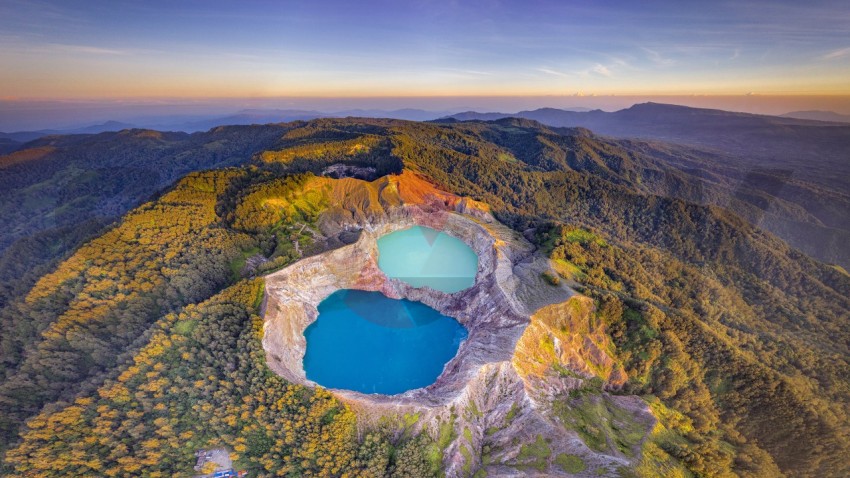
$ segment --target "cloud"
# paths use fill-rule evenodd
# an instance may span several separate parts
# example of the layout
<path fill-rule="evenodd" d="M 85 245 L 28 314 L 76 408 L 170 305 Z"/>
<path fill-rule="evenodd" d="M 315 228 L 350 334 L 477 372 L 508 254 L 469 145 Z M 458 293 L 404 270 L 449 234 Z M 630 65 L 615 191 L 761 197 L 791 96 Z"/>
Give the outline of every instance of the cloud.
<path fill-rule="evenodd" d="M 640 48 L 646 53 L 649 60 L 655 64 L 659 66 L 670 66 L 676 63 L 672 58 L 667 58 L 661 55 L 661 53 L 656 50 L 644 47 Z"/>
<path fill-rule="evenodd" d="M 22 37 L 11 35 L 0 35 L 0 48 L 3 52 L 28 55 L 34 54 L 61 55 L 80 55 L 103 56 L 118 56 L 136 54 L 146 51 L 144 50 L 132 50 L 108 48 L 90 45 L 71 44 L 47 42 L 35 42 Z"/>
<path fill-rule="evenodd" d="M 821 60 L 834 60 L 850 56 L 850 47 L 844 48 L 832 51 L 825 54 L 820 57 Z"/>
<path fill-rule="evenodd" d="M 94 55 L 125 55 L 129 52 L 122 50 L 111 49 L 84 45 L 62 44 L 54 44 L 48 44 L 49 48 L 60 51 L 72 53 L 78 53 Z"/>
<path fill-rule="evenodd" d="M 616 59 L 615 61 L 607 65 L 601 63 L 597 63 L 590 67 L 579 71 L 569 72 L 561 71 L 547 67 L 542 67 L 536 68 L 536 71 L 561 78 L 580 78 L 601 77 L 610 78 L 614 76 L 613 71 L 620 67 L 627 66 L 629 65 L 627 63 Z"/>
<path fill-rule="evenodd" d="M 465 79 L 477 80 L 485 77 L 492 76 L 492 73 L 485 71 L 468 69 L 448 68 L 441 68 L 440 70 L 448 77 L 452 77 L 456 78 Z"/>
<path fill-rule="evenodd" d="M 612 73 L 610 69 L 606 66 L 601 64 L 596 64 L 596 65 L 592 67 L 590 71 L 598 75 L 606 77 L 611 77 Z"/>
<path fill-rule="evenodd" d="M 567 73 L 548 68 L 542 67 L 541 68 L 537 68 L 537 71 L 551 75 L 561 77 L 570 77 L 573 76 Z"/>

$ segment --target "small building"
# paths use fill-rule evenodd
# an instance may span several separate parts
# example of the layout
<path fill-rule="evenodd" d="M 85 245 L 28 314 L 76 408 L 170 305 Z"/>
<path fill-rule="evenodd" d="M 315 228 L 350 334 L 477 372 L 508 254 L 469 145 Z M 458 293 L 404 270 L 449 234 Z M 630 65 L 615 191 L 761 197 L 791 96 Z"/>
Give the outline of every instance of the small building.
<path fill-rule="evenodd" d="M 210 453 L 203 449 L 199 449 L 194 453 L 197 459 L 194 468 L 195 471 L 201 471 L 203 467 L 207 461 L 210 457 Z"/>
<path fill-rule="evenodd" d="M 233 467 L 229 451 L 223 448 L 205 449 L 199 449 L 194 453 L 197 459 L 194 468 L 195 471 L 201 473 L 195 478 L 243 478 L 247 476 L 247 471 L 242 471 L 236 472 Z"/>

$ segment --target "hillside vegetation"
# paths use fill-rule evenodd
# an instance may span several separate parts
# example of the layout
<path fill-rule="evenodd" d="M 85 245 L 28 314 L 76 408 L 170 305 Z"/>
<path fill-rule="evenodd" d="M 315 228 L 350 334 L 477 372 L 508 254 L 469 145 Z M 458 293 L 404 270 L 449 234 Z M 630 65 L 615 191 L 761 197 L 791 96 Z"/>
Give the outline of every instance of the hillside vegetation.
<path fill-rule="evenodd" d="M 628 376 L 623 393 L 643 395 L 661 419 L 634 472 L 646 477 L 671 469 L 684 476 L 847 476 L 850 445 L 850 276 L 811 258 L 734 213 L 702 199 L 726 191 L 722 178 L 712 185 L 669 164 L 697 160 L 659 146 L 602 139 L 585 130 L 551 130 L 529 121 L 508 119 L 492 123 L 430 124 L 383 120 L 326 120 L 262 127 L 262 151 L 226 159 L 232 167 L 187 175 L 158 197 L 130 211 L 108 229 L 76 219 L 67 222 L 76 237 L 45 253 L 43 243 L 32 242 L 37 278 L 6 278 L 10 293 L 0 312 L 0 429 L 6 470 L 34 476 L 190 474 L 193 448 L 224 445 L 236 451 L 240 465 L 258 474 L 381 476 L 431 476 L 437 473 L 439 438 L 398 432 L 398 423 L 358 436 L 353 413 L 326 393 L 289 385 L 266 369 L 259 340 L 259 280 L 249 278 L 335 244 L 316 244 L 309 232 L 318 217 L 340 200 L 334 180 L 314 176 L 336 163 L 373 168 L 376 176 L 404 171 L 439 188 L 486 203 L 500 221 L 532 238 L 542 253 L 550 255 L 562 277 L 596 302 L 594 320 L 603 321 L 612 353 Z M 568 426 L 616 421 L 626 424 L 622 430 L 586 427 L 578 434 L 590 447 L 612 440 L 630 451 L 635 444 L 622 411 L 606 405 L 598 386 L 552 404 Z M 563 469 L 578 470 L 583 465 L 567 455 L 557 458 Z M 528 443 L 529 463 L 546 444 Z M 807 213 L 777 199 L 788 215 Z M 735 212 L 745 215 L 754 204 L 745 198 Z M 260 255 L 265 262 L 252 269 L 247 259 Z M 51 184 L 51 175 L 26 187 Z M 104 137 L 119 152 L 120 142 Z"/>
<path fill-rule="evenodd" d="M 196 134 L 168 133 L 144 130 L 131 130 L 93 135 L 49 136 L 27 143 L 24 148 L 0 158 L 0 222 L 5 226 L 0 241 L 0 305 L 13 296 L 23 294 L 41 274 L 55 266 L 55 259 L 64 256 L 87 239 L 98 234 L 128 211 L 146 201 L 190 172 L 245 163 L 254 154 L 273 145 L 289 128 L 280 124 L 261 127 L 227 127 Z"/>
<path fill-rule="evenodd" d="M 537 121 L 559 132 L 566 128 L 585 127 L 596 133 L 623 138 L 640 138 L 640 141 L 608 141 L 608 151 L 618 150 L 617 155 L 637 159 L 638 152 L 649 158 L 660 159 L 666 166 L 654 180 L 673 179 L 666 191 L 655 191 L 694 202 L 728 207 L 752 222 L 772 232 L 808 254 L 821 260 L 846 266 L 850 263 L 846 244 L 850 242 L 850 164 L 847 151 L 850 129 L 848 125 L 653 103 L 646 103 L 610 113 L 599 110 L 579 112 L 545 108 L 508 115 L 496 113 L 461 113 L 443 121 L 505 118 L 511 116 Z M 682 174 L 698 180 L 697 187 L 677 188 Z"/>

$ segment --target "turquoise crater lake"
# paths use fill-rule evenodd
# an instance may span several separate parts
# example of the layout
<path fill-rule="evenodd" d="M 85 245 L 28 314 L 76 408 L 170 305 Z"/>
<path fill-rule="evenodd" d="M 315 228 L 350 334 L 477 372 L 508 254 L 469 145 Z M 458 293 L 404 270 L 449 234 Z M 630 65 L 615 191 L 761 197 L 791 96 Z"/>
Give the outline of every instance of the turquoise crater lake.
<path fill-rule="evenodd" d="M 473 285 L 478 267 L 478 255 L 465 242 L 447 234 L 424 226 L 416 226 L 384 235 L 377 240 L 378 252 L 378 266 L 388 277 L 401 280 L 417 288 L 427 286 L 435 290 L 450 293 L 458 292 Z"/>
<path fill-rule="evenodd" d="M 455 356 L 461 343 L 467 336 L 467 330 L 458 322 L 419 302 L 391 299 L 380 293 L 355 290 L 338 290 L 318 305 L 318 318 L 303 331 L 307 342 L 303 365 L 307 378 L 324 387 L 390 395 L 428 386 L 436 381 L 447 362 Z"/>

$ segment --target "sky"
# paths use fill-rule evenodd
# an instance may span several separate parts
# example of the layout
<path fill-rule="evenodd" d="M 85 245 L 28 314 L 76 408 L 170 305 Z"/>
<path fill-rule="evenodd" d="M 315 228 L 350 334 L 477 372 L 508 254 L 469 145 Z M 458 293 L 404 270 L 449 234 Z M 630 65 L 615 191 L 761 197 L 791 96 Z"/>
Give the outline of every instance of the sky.
<path fill-rule="evenodd" d="M 232 1 L 204 0 L 96 1 L 0 0 L 0 100 L 7 102 L 42 100 L 82 101 L 295 98 L 452 97 L 639 96 L 675 95 L 850 96 L 850 4 L 845 1 L 582 1 L 413 0 L 409 1 Z"/>

